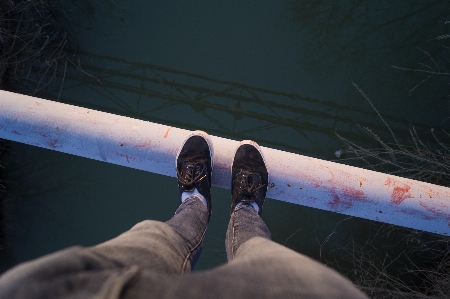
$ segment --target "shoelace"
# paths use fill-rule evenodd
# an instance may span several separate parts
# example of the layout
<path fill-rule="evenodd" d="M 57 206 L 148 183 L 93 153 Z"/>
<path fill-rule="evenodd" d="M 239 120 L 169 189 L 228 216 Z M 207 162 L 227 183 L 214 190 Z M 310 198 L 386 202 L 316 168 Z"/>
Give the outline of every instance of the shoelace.
<path fill-rule="evenodd" d="M 190 188 L 194 187 L 196 183 L 197 183 L 206 177 L 207 174 L 202 175 L 205 171 L 204 172 L 205 166 L 201 163 L 191 163 L 193 164 L 189 164 L 186 166 L 186 170 L 183 177 L 179 171 L 176 167 L 178 181 L 183 185 L 189 188 Z M 203 166 L 200 172 L 198 168 L 197 170 L 197 166 Z"/>
<path fill-rule="evenodd" d="M 254 180 L 254 176 L 256 176 L 252 173 L 247 174 L 249 175 L 245 175 L 241 173 L 241 178 L 240 183 L 241 181 L 240 188 L 240 192 L 238 196 L 238 200 L 240 200 L 245 197 L 248 198 L 253 198 L 254 201 L 256 201 L 256 196 L 257 198 L 256 191 L 259 189 L 265 186 L 265 184 L 263 184 L 257 187 L 255 187 Z"/>

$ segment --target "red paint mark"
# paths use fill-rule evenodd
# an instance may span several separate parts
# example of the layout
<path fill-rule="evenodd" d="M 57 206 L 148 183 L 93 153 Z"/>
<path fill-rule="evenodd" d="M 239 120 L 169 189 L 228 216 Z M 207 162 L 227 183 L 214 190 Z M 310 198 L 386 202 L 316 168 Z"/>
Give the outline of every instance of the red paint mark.
<path fill-rule="evenodd" d="M 333 209 L 337 210 L 348 209 L 352 207 L 355 202 L 366 202 L 368 201 L 367 197 L 363 191 L 353 188 L 344 186 L 340 186 L 342 190 L 342 195 L 340 198 L 336 191 L 339 188 L 334 188 L 328 189 L 331 194 L 332 192 L 333 200 L 328 203 Z"/>
<path fill-rule="evenodd" d="M 410 186 L 403 183 L 401 183 L 396 180 L 392 178 L 387 178 L 384 184 L 386 186 L 391 187 L 392 184 L 394 187 L 393 191 L 391 195 L 391 203 L 397 205 L 401 204 L 406 198 L 410 198 L 412 197 L 409 191 L 411 188 Z"/>
<path fill-rule="evenodd" d="M 314 197 L 309 196 L 304 199 L 307 201 L 313 203 L 319 200 L 315 197 Z"/>
<path fill-rule="evenodd" d="M 170 130 L 172 127 L 169 127 L 169 128 L 166 132 L 164 136 L 164 138 L 167 138 Z"/>
<path fill-rule="evenodd" d="M 35 102 L 37 106 L 40 106 L 41 104 L 39 102 Z"/>
<path fill-rule="evenodd" d="M 347 199 L 341 199 L 335 192 L 333 195 L 333 200 L 328 203 L 332 208 L 337 209 L 343 209 L 341 208 L 347 209 L 352 207 L 353 206 L 353 202 L 351 200 Z"/>
<path fill-rule="evenodd" d="M 57 139 L 51 139 L 48 144 L 49 146 L 53 148 L 58 148 L 63 146 L 59 145 L 58 146 L 56 145 L 58 142 L 58 140 Z"/>
<path fill-rule="evenodd" d="M 134 157 L 128 156 L 128 154 L 123 154 L 115 152 L 117 153 L 115 154 L 121 157 L 125 157 L 128 163 L 130 163 L 130 159 L 131 160 L 138 162 L 142 162 L 142 160 L 138 158 Z"/>
<path fill-rule="evenodd" d="M 444 218 L 447 220 L 445 221 L 450 221 L 450 215 L 443 210 L 448 210 L 448 206 L 444 205 L 445 204 L 440 204 L 440 207 L 435 205 L 430 205 L 429 203 L 422 201 L 420 201 L 419 204 L 429 212 L 433 214 L 436 217 L 440 218 Z M 429 217 L 430 219 L 425 219 L 427 220 L 431 220 L 431 218 Z"/>
<path fill-rule="evenodd" d="M 294 176 L 300 181 L 303 182 L 310 182 L 311 185 L 316 188 L 319 188 L 324 183 L 320 180 L 318 180 L 314 177 L 307 174 L 306 175 L 304 171 L 297 170 L 299 169 L 296 167 L 287 165 L 286 168 L 288 171 L 295 174 Z"/>
<path fill-rule="evenodd" d="M 59 127 L 56 127 L 55 130 L 59 131 Z"/>
<path fill-rule="evenodd" d="M 46 134 L 41 132 L 33 131 L 34 133 L 39 135 L 45 138 L 50 138 L 50 136 Z"/>
<path fill-rule="evenodd" d="M 134 147 L 137 148 L 143 148 L 151 145 L 151 141 L 150 138 L 147 142 L 140 144 L 135 145 Z"/>
<path fill-rule="evenodd" d="M 12 131 L 11 132 L 18 135 L 23 135 L 15 130 L 14 130 Z"/>
<path fill-rule="evenodd" d="M 367 197 L 363 191 L 354 188 L 348 187 L 343 187 L 343 195 L 353 200 L 354 201 L 358 201 L 367 202 Z"/>
<path fill-rule="evenodd" d="M 405 199 L 411 197 L 410 192 L 409 194 L 410 186 L 406 185 L 403 187 L 397 187 L 399 186 L 394 187 L 394 189 L 391 196 L 391 203 L 398 205 L 402 203 Z"/>
<path fill-rule="evenodd" d="M 385 182 L 384 185 L 386 186 L 390 186 L 391 184 L 395 184 L 395 180 L 391 178 L 388 177 Z"/>
<path fill-rule="evenodd" d="M 415 210 L 409 209 L 407 210 L 401 210 L 400 212 L 403 214 L 411 216 L 418 219 L 421 218 L 421 219 L 429 221 L 429 220 L 433 220 L 433 217 L 429 216 L 431 215 L 426 214 L 422 211 Z"/>

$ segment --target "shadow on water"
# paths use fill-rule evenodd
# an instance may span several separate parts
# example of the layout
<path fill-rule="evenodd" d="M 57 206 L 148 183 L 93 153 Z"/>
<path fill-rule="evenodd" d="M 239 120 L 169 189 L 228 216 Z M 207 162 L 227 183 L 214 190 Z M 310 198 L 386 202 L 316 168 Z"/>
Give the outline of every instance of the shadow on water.
<path fill-rule="evenodd" d="M 369 107 L 357 110 L 344 103 L 316 99 L 296 94 L 256 87 L 233 81 L 222 80 L 152 64 L 134 62 L 121 58 L 96 55 L 92 53 L 83 53 L 91 62 L 71 66 L 65 73 L 56 72 L 57 78 L 64 81 L 64 96 L 45 93 L 39 94 L 43 97 L 70 104 L 79 105 L 109 112 L 184 128 L 201 129 L 220 136 L 236 139 L 255 139 L 262 144 L 277 148 L 320 158 L 332 158 L 333 148 L 326 148 L 327 152 L 317 150 L 317 145 L 314 139 L 333 139 L 336 131 L 348 138 L 367 144 L 373 143 L 373 139 L 355 130 L 355 123 L 378 131 L 386 129 Z M 408 133 L 408 128 L 404 126 L 409 120 L 398 115 L 384 115 L 387 122 L 400 134 Z M 289 134 L 289 142 L 277 140 L 277 131 L 283 137 Z M 419 130 L 429 127 L 424 123 L 414 123 Z M 91 96 L 77 98 L 80 89 Z M 182 119 L 177 111 L 182 111 Z"/>
<path fill-rule="evenodd" d="M 363 135 L 354 123 L 370 128 L 384 138 L 390 134 L 352 85 L 352 80 L 368 93 L 383 116 L 402 141 L 408 139 L 408 125 L 411 121 L 421 131 L 440 124 L 446 113 L 443 91 L 431 87 L 440 80 L 426 82 L 408 96 L 408 91 L 424 79 L 423 74 L 412 74 L 389 67 L 397 65 L 413 68 L 419 63 L 430 63 L 430 57 L 415 48 L 426 46 L 431 32 L 437 36 L 442 33 L 442 21 L 448 5 L 429 0 L 415 7 L 407 1 L 400 3 L 359 1 L 285 1 L 283 5 L 248 1 L 242 4 L 182 3 L 141 3 L 123 10 L 114 5 L 103 6 L 93 2 L 79 2 L 90 7 L 85 13 L 89 16 L 78 29 L 73 15 L 66 22 L 86 38 L 84 49 L 67 53 L 70 60 L 66 66 L 61 66 L 52 74 L 54 81 L 36 95 L 41 97 L 66 103 L 188 129 L 201 129 L 218 136 L 239 140 L 252 138 L 262 145 L 332 161 L 335 153 L 343 144 L 335 135 L 335 131 L 361 145 L 375 148 L 380 145 L 369 136 Z M 13 143 L 12 177 L 18 182 L 13 191 L 21 205 L 16 208 L 22 231 L 13 240 L 18 263 L 67 246 L 78 244 L 89 246 L 111 238 L 143 219 L 168 220 L 177 206 L 176 180 L 170 178 Z M 339 257 L 336 248 L 348 249 L 349 244 L 366 243 L 379 248 L 380 255 L 390 252 L 393 261 L 399 254 L 393 246 L 401 243 L 399 251 L 408 251 L 408 244 L 393 234 L 389 235 L 372 222 L 268 199 L 263 217 L 271 230 L 274 240 L 328 264 Z M 229 215 L 230 191 L 213 188 L 214 211 L 205 241 L 205 247 L 197 269 L 209 268 L 225 262 L 224 237 Z M 184 43 L 174 28 L 190 28 L 187 34 L 192 43 Z M 243 60 L 247 48 L 260 50 L 262 54 Z M 208 28 L 222 22 L 226 25 L 213 35 L 207 32 Z M 442 50 L 437 49 L 430 56 L 442 59 Z M 231 54 L 222 50 L 231 48 L 236 51 Z M 247 30 L 249 34 L 239 36 L 241 30 Z M 374 241 L 373 235 L 384 237 Z"/>

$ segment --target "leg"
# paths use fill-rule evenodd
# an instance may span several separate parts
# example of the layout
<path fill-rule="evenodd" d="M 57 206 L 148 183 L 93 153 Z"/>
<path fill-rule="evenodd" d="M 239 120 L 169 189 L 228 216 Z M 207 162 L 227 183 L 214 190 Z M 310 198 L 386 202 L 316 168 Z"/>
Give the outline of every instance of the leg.
<path fill-rule="evenodd" d="M 117 267 L 124 267 L 132 265 L 139 265 L 140 268 L 152 269 L 153 271 L 168 274 L 178 274 L 188 272 L 194 267 L 195 263 L 199 256 L 204 235 L 206 231 L 208 220 L 208 211 L 205 205 L 197 198 L 192 197 L 187 199 L 184 203 L 180 205 L 172 219 L 164 223 L 156 221 L 148 220 L 139 223 L 130 230 L 115 238 L 91 248 L 87 249 L 99 256 L 107 259 Z"/>
<path fill-rule="evenodd" d="M 182 144 L 177 154 L 175 161 L 181 205 L 172 219 L 164 223 L 152 221 L 146 221 L 138 224 L 129 231 L 110 241 L 96 246 L 93 250 L 113 261 L 120 267 L 131 265 L 138 265 L 142 268 L 147 268 L 157 272 L 168 274 L 183 273 L 191 270 L 200 254 L 204 236 L 211 212 L 211 177 L 213 165 L 213 151 L 212 144 L 207 134 L 199 130 L 190 134 Z"/>
<path fill-rule="evenodd" d="M 229 263 L 217 271 L 216 277 L 221 281 L 232 278 L 228 283 L 232 284 L 236 294 L 228 294 L 230 298 L 238 294 L 242 297 L 269 297 L 322 298 L 365 298 L 364 294 L 354 287 L 352 283 L 331 269 L 307 257 L 271 241 L 270 233 L 268 228 L 260 216 L 261 214 L 268 182 L 268 173 L 262 153 L 256 143 L 242 142 L 236 151 L 232 166 L 232 196 L 231 215 L 226 237 L 226 243 L 227 255 Z M 259 287 L 248 288 L 253 285 L 257 285 Z"/>
<path fill-rule="evenodd" d="M 270 240 L 270 233 L 265 223 L 252 207 L 244 205 L 239 205 L 232 214 L 227 232 L 226 244 L 229 263 L 215 271 L 215 275 L 209 275 L 214 278 L 210 287 L 215 284 L 223 284 L 233 286 L 227 294 L 228 297 L 238 296 L 242 298 L 368 298 L 348 280 L 333 270 L 314 260 L 276 243 Z"/>
<path fill-rule="evenodd" d="M 237 251 L 241 244 L 242 244 L 254 237 L 262 237 L 271 240 L 270 231 L 262 219 L 251 206 L 245 205 L 238 205 L 231 215 L 226 235 L 226 249 L 228 261 L 230 261 L 235 258 Z"/>
<path fill-rule="evenodd" d="M 262 210 L 267 190 L 268 180 L 268 173 L 265 161 L 262 153 L 259 147 L 255 142 L 246 140 L 241 142 L 236 149 L 232 163 L 231 172 L 231 191 L 232 199 L 230 220 L 226 236 L 226 246 L 228 261 L 231 261 L 235 256 L 239 246 L 254 237 L 259 236 L 271 240 L 269 229 L 261 218 Z"/>
<path fill-rule="evenodd" d="M 211 202 L 210 187 L 213 154 L 211 143 L 200 132 L 189 135 L 177 155 L 176 165 L 181 204 L 173 217 L 165 223 L 147 220 L 137 224 L 133 228 L 114 239 L 90 248 L 76 247 L 69 248 L 20 265 L 0 276 L 0 298 L 42 298 L 63 297 L 75 293 L 95 296 L 97 298 L 118 298 L 126 286 L 140 277 L 143 271 L 150 271 L 153 277 L 158 275 L 179 274 L 192 269 L 200 253 L 204 236 L 211 212 Z"/>
<path fill-rule="evenodd" d="M 147 220 L 139 223 L 130 230 L 111 240 L 93 247 L 85 248 L 78 246 L 62 250 L 45 256 L 29 262 L 23 263 L 4 273 L 0 278 L 0 299 L 7 298 L 63 298 L 73 295 L 78 292 L 80 298 L 119 298 L 123 288 L 141 276 L 143 271 L 149 271 L 154 275 L 180 274 L 191 269 L 199 255 L 209 216 L 207 207 L 197 198 L 191 197 L 181 204 L 173 218 L 165 223 Z"/>

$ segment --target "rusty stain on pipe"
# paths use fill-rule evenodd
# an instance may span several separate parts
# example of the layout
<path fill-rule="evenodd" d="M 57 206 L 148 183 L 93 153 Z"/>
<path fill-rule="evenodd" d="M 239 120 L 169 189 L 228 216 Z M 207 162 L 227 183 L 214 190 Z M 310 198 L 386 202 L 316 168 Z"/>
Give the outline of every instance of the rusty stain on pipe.
<path fill-rule="evenodd" d="M 261 147 L 266 160 L 270 176 L 267 197 L 306 206 L 444 235 L 450 235 L 450 188 L 440 186 L 304 156 L 265 147 Z M 128 167 L 174 177 L 174 159 L 180 143 L 190 131 L 182 129 L 111 114 L 8 92 L 0 90 L 0 137 L 5 139 Z M 230 171 L 232 156 L 238 141 L 212 136 L 215 164 L 212 182 L 214 186 L 230 189 L 231 182 Z"/>

